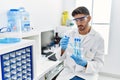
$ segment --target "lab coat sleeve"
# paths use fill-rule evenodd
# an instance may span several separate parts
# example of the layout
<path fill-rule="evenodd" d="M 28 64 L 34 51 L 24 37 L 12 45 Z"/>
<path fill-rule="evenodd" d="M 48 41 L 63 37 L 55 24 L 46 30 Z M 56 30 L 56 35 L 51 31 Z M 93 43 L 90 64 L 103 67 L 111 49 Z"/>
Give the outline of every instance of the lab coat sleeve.
<path fill-rule="evenodd" d="M 89 61 L 88 62 L 87 66 L 85 70 L 85 73 L 98 73 L 100 71 L 104 64 L 104 40 L 100 40 L 102 41 L 98 43 L 99 45 L 97 51 L 96 49 L 96 53 L 93 60 Z"/>
<path fill-rule="evenodd" d="M 60 61 L 65 59 L 65 52 L 61 57 L 61 47 L 60 47 L 56 49 L 55 52 L 56 54 L 55 55 L 58 61 L 59 59 Z"/>

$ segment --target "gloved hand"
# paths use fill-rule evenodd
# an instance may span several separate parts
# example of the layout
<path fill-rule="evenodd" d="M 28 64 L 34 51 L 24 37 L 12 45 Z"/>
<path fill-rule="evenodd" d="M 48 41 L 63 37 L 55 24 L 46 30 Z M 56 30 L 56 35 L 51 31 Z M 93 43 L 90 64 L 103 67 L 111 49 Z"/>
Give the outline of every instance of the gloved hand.
<path fill-rule="evenodd" d="M 80 65 L 84 67 L 87 65 L 87 61 L 81 57 L 81 53 L 78 49 L 76 52 L 71 55 L 71 57 L 76 63 L 76 64 Z"/>
<path fill-rule="evenodd" d="M 69 37 L 66 36 L 64 37 L 60 40 L 60 45 L 62 50 L 66 50 L 69 40 Z"/>

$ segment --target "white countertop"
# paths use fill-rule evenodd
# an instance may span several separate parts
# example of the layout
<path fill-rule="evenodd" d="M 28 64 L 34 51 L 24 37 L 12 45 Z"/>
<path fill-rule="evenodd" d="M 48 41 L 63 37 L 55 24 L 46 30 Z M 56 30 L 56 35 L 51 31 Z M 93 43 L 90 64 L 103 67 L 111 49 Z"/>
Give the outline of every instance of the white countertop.
<path fill-rule="evenodd" d="M 8 44 L 10 43 L 6 44 L 0 43 L 0 55 L 5 53 L 8 52 L 22 48 L 27 46 L 30 45 L 34 44 L 34 40 L 29 40 L 21 39 L 21 41 L 16 43 L 12 43 Z"/>

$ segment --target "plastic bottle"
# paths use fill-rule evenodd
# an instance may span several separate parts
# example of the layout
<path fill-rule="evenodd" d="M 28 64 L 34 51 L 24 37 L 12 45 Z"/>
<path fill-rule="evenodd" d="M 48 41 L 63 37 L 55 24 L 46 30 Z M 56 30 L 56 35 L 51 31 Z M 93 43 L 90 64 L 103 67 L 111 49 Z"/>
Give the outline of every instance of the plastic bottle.
<path fill-rule="evenodd" d="M 20 7 L 19 9 L 21 20 L 21 26 L 22 32 L 25 32 L 30 31 L 30 23 L 29 14 L 25 9 L 24 7 Z"/>
<path fill-rule="evenodd" d="M 62 18 L 61 23 L 62 26 L 66 26 L 67 22 L 68 19 L 69 21 L 69 15 L 68 11 L 64 11 L 62 14 Z"/>
<path fill-rule="evenodd" d="M 8 20 L 8 26 L 9 32 L 18 32 L 19 31 L 21 26 L 20 17 L 19 10 L 17 9 L 10 9 L 7 14 Z"/>
<path fill-rule="evenodd" d="M 8 22 L 8 26 L 7 24 L 8 31 L 4 33 L 7 33 L 3 35 L 5 36 L 1 39 L 1 43 L 8 43 L 6 44 L 10 43 L 14 43 L 22 41 L 21 40 L 22 35 L 21 37 L 22 33 L 21 35 L 21 25 L 20 14 L 18 9 L 11 9 L 7 12 Z"/>

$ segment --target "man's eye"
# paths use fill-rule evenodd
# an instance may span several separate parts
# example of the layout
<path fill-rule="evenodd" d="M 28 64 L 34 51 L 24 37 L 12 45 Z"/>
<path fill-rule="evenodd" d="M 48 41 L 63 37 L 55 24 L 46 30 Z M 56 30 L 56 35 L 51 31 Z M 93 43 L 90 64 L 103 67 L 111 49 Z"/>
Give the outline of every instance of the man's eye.
<path fill-rule="evenodd" d="M 82 21 L 86 18 L 81 18 L 80 21 Z"/>

